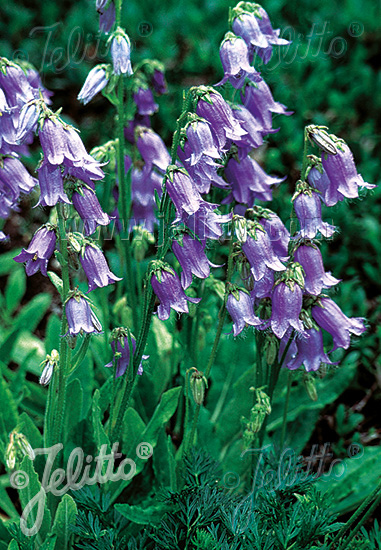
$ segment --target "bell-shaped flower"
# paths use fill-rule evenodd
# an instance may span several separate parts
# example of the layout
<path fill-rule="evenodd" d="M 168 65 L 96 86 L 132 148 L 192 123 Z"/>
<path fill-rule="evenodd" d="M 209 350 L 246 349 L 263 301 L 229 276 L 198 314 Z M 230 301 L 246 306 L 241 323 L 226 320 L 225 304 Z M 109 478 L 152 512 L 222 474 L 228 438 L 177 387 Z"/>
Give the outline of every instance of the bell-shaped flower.
<path fill-rule="evenodd" d="M 270 324 L 273 332 L 278 338 L 283 338 L 288 328 L 291 327 L 302 333 L 304 332 L 304 327 L 302 322 L 299 318 L 302 308 L 303 292 L 300 286 L 294 281 L 289 281 L 285 282 L 281 282 L 275 286 L 272 296 L 272 311 Z"/>
<path fill-rule="evenodd" d="M 16 143 L 19 144 L 23 143 L 31 133 L 35 131 L 37 127 L 37 123 L 40 115 L 41 109 L 38 105 L 37 102 L 33 101 L 25 104 L 22 108 L 20 112 L 18 123 L 17 132 L 15 138 Z"/>
<path fill-rule="evenodd" d="M 254 47 L 267 48 L 269 44 L 266 38 L 261 30 L 259 26 L 259 18 L 256 17 L 254 13 L 243 12 L 234 18 L 232 25 L 233 32 L 244 39 L 247 44 Z"/>
<path fill-rule="evenodd" d="M 285 271 L 286 267 L 281 262 L 275 253 L 272 246 L 269 236 L 263 227 L 259 224 L 254 224 L 247 237 L 246 242 L 242 243 L 242 249 L 250 264 L 252 273 L 255 281 L 258 281 L 264 277 L 267 271 L 267 267 L 275 271 Z"/>
<path fill-rule="evenodd" d="M 111 369 L 116 362 L 116 378 L 117 378 L 125 374 L 129 366 L 130 360 L 130 348 L 127 330 L 120 328 L 113 331 L 116 332 L 115 338 L 111 342 L 111 346 L 114 357 L 113 361 L 110 362 L 104 366 Z M 150 355 L 143 355 L 137 372 L 138 376 L 143 374 L 143 368 L 142 361 L 148 359 Z M 134 337 L 130 335 L 132 346 L 132 358 L 136 350 L 136 341 Z"/>
<path fill-rule="evenodd" d="M 28 193 L 37 185 L 37 179 L 31 176 L 23 164 L 19 159 L 10 156 L 2 159 L 2 165 L 0 165 L 0 181 L 4 184 L 11 190 L 15 200 L 19 197 L 20 193 Z"/>
<path fill-rule="evenodd" d="M 329 179 L 325 171 L 321 167 L 321 170 L 314 165 L 308 173 L 308 183 L 315 189 L 320 192 L 320 196 L 324 203 L 328 206 L 332 206 L 336 204 L 337 200 L 342 200 L 344 197 L 339 194 L 333 189 L 331 189 L 331 184 Z"/>
<path fill-rule="evenodd" d="M 327 297 L 322 297 L 320 300 L 320 304 L 312 307 L 312 316 L 319 326 L 331 334 L 333 338 L 334 347 L 331 351 L 341 348 L 348 349 L 350 342 L 350 334 L 360 335 L 366 330 L 363 318 L 348 318 L 334 301 Z"/>
<path fill-rule="evenodd" d="M 40 197 L 36 206 L 53 206 L 60 202 L 68 204 L 72 204 L 71 203 L 66 194 L 63 187 L 63 178 L 60 166 L 53 166 L 48 163 L 43 163 L 38 170 L 38 177 L 40 189 Z"/>
<path fill-rule="evenodd" d="M 99 30 L 107 35 L 111 31 L 116 19 L 116 13 L 115 4 L 113 0 L 109 4 L 107 1 L 104 7 L 97 10 L 99 14 Z"/>
<path fill-rule="evenodd" d="M 261 124 L 265 131 L 267 130 L 270 132 L 272 128 L 272 113 L 282 114 L 288 116 L 294 113 L 291 111 L 287 111 L 287 108 L 282 104 L 274 100 L 270 89 L 266 82 L 263 80 L 253 85 L 247 85 L 241 94 L 242 100 L 245 106 L 252 114 L 257 121 Z"/>
<path fill-rule="evenodd" d="M 56 246 L 56 235 L 55 228 L 48 223 L 37 230 L 32 239 L 28 247 L 28 248 L 22 250 L 22 252 L 13 259 L 19 263 L 26 262 L 26 272 L 28 276 L 34 275 L 37 271 L 41 271 L 42 275 L 47 276 L 47 268 L 48 262 L 54 251 Z"/>
<path fill-rule="evenodd" d="M 224 199 L 223 204 L 231 201 L 233 197 L 239 203 L 245 204 L 252 207 L 255 199 L 269 201 L 272 197 L 272 193 L 271 186 L 279 184 L 287 178 L 270 177 L 255 160 L 248 156 L 244 158 L 239 162 L 232 158 L 229 161 L 225 169 L 225 174 L 232 187 L 232 193 Z"/>
<path fill-rule="evenodd" d="M 269 45 L 266 47 L 254 45 L 254 50 L 256 51 L 266 65 L 270 61 L 272 53 L 272 46 L 275 45 L 279 46 L 291 44 L 290 41 L 279 37 L 280 33 L 280 29 L 273 29 L 268 15 L 262 6 L 257 5 L 258 15 L 258 24 L 261 31 L 265 37 Z"/>
<path fill-rule="evenodd" d="M 119 27 L 118 27 L 112 40 L 111 45 L 111 54 L 113 65 L 113 71 L 115 75 L 126 74 L 131 75 L 133 72 L 130 59 L 131 45 L 130 40 L 127 34 Z"/>
<path fill-rule="evenodd" d="M 222 215 L 205 207 L 202 203 L 198 211 L 191 215 L 182 214 L 182 220 L 190 230 L 198 236 L 201 241 L 208 239 L 216 240 L 223 236 L 223 232 L 222 225 L 231 222 L 232 218 L 232 213 Z"/>
<path fill-rule="evenodd" d="M 78 291 L 74 291 L 73 295 L 66 301 L 65 309 L 68 325 L 68 330 L 65 336 L 69 335 L 73 337 L 85 333 L 89 334 L 94 333 L 101 333 L 102 327 L 98 319 L 92 310 L 88 300 Z"/>
<path fill-rule="evenodd" d="M 257 148 L 263 144 L 263 137 L 269 133 L 273 133 L 277 131 L 270 128 L 264 128 L 262 125 L 245 106 L 236 104 L 233 107 L 232 111 L 234 116 L 240 123 L 243 129 L 248 133 L 236 142 L 238 149 L 238 158 L 241 160 L 248 155 L 253 148 Z"/>
<path fill-rule="evenodd" d="M 321 201 L 318 193 L 311 188 L 305 188 L 299 190 L 293 200 L 295 212 L 300 224 L 300 230 L 299 234 L 302 238 L 311 239 L 315 238 L 319 231 L 324 237 L 328 238 L 332 236 L 335 231 L 335 227 L 334 226 L 322 221 L 321 214 Z"/>
<path fill-rule="evenodd" d="M 264 210 L 263 217 L 260 217 L 258 221 L 264 228 L 269 236 L 273 249 L 277 256 L 281 258 L 288 258 L 288 247 L 290 239 L 290 234 L 289 232 L 278 215 L 273 212 L 268 210 Z"/>
<path fill-rule="evenodd" d="M 259 73 L 249 64 L 249 53 L 246 41 L 230 32 L 227 32 L 220 46 L 220 58 L 225 73 L 224 78 L 216 85 L 221 85 L 228 81 L 229 81 L 234 88 L 238 89 L 242 87 L 247 76 L 251 81 L 257 81 L 261 80 Z"/>
<path fill-rule="evenodd" d="M 113 274 L 110 270 L 105 257 L 103 253 L 96 245 L 91 243 L 92 244 L 86 244 L 82 250 L 80 256 L 80 261 L 88 280 L 88 292 L 90 292 L 96 288 L 104 287 L 114 283 L 123 279 Z"/>
<path fill-rule="evenodd" d="M 28 102 L 38 98 L 38 92 L 30 84 L 25 73 L 21 67 L 15 63 L 4 58 L 1 58 L 0 62 L 1 66 L 0 75 L 0 87 L 4 92 L 7 102 L 10 107 L 17 107 L 22 108 L 23 105 Z"/>
<path fill-rule="evenodd" d="M 186 295 L 181 285 L 180 280 L 176 272 L 172 270 L 169 266 L 164 264 L 163 268 L 157 268 L 151 277 L 151 284 L 156 295 L 160 302 L 157 313 L 160 320 L 165 320 L 169 318 L 170 312 L 170 308 L 180 313 L 189 313 L 188 302 L 197 303 L 202 299 L 200 298 L 192 298 Z"/>
<path fill-rule="evenodd" d="M 110 223 L 110 218 L 102 209 L 97 197 L 93 190 L 84 186 L 73 193 L 72 200 L 74 207 L 83 221 L 84 223 L 84 231 L 86 236 L 93 234 L 99 225 L 106 226 Z"/>
<path fill-rule="evenodd" d="M 234 140 L 238 140 L 247 133 L 241 126 L 237 119 L 234 118 L 232 110 L 220 94 L 211 88 L 206 88 L 203 90 L 199 86 L 200 94 L 197 106 L 197 115 L 207 120 L 210 124 L 216 138 L 219 150 L 223 150 L 228 139 Z"/>
<path fill-rule="evenodd" d="M 206 120 L 202 120 L 198 118 L 189 123 L 186 129 L 187 140 L 189 144 L 189 148 L 192 152 L 190 158 L 191 167 L 197 163 L 198 163 L 203 155 L 216 159 L 220 159 L 220 154 L 216 146 L 211 130 L 210 125 Z"/>
<path fill-rule="evenodd" d="M 159 135 L 149 128 L 139 126 L 135 128 L 136 143 L 137 147 L 148 169 L 150 169 L 154 166 L 164 173 L 171 161 L 171 158 L 162 139 L 161 139 Z"/>
<path fill-rule="evenodd" d="M 143 88 L 141 86 L 133 96 L 134 101 L 137 106 L 138 114 L 142 116 L 147 115 L 152 115 L 159 110 L 159 106 L 154 100 L 152 91 L 148 88 Z"/>
<path fill-rule="evenodd" d="M 168 169 L 168 175 L 166 181 L 166 189 L 177 210 L 178 218 L 179 220 L 184 213 L 191 215 L 198 211 L 202 204 L 206 209 L 213 210 L 219 205 L 215 204 L 210 204 L 203 200 L 193 181 L 185 169 L 172 165 Z"/>
<path fill-rule="evenodd" d="M 109 78 L 107 74 L 107 65 L 102 64 L 94 67 L 89 73 L 86 79 L 84 84 L 79 93 L 77 99 L 86 105 L 88 103 L 108 84 Z"/>
<path fill-rule="evenodd" d="M 307 372 L 316 371 L 320 368 L 321 364 L 328 364 L 333 365 L 338 364 L 332 362 L 324 350 L 322 331 L 312 328 L 305 331 L 307 336 L 301 336 L 295 340 L 296 348 L 295 356 L 284 362 L 284 366 L 291 370 L 297 369 L 303 364 Z"/>
<path fill-rule="evenodd" d="M 309 294 L 317 296 L 321 294 L 323 288 L 329 288 L 339 283 L 341 281 L 332 276 L 330 272 L 325 272 L 321 253 L 318 247 L 309 243 L 298 246 L 294 252 L 294 257 L 296 261 L 302 265 L 305 274 L 304 289 Z"/>
<path fill-rule="evenodd" d="M 347 145 L 343 142 L 336 143 L 337 154 L 322 153 L 322 165 L 328 177 L 330 184 L 327 191 L 327 205 L 329 201 L 329 206 L 336 204 L 339 200 L 343 200 L 344 197 L 349 198 L 354 198 L 358 197 L 358 191 L 359 187 L 373 188 L 375 186 L 365 182 L 362 177 L 357 171 L 352 153 Z"/>
<path fill-rule="evenodd" d="M 251 297 L 254 299 L 261 299 L 267 297 L 271 297 L 274 284 L 274 272 L 271 268 L 266 267 L 264 275 L 259 281 L 254 281 L 253 288 L 251 291 Z"/>
<path fill-rule="evenodd" d="M 196 164 L 191 165 L 192 149 L 188 141 L 186 141 L 183 150 L 179 145 L 178 150 L 178 157 L 195 184 L 198 191 L 202 194 L 209 193 L 211 185 L 224 189 L 230 188 L 230 185 L 217 173 L 217 169 L 221 167 L 209 156 L 202 154 L 201 157 Z"/>
<path fill-rule="evenodd" d="M 162 69 L 156 68 L 155 68 L 153 73 L 152 76 L 152 81 L 151 83 L 156 94 L 160 95 L 168 93 L 167 92 L 167 85 L 165 80 L 164 69 L 164 65 Z"/>
<path fill-rule="evenodd" d="M 201 279 L 209 278 L 210 272 L 210 266 L 214 267 L 218 267 L 209 261 L 205 253 L 205 243 L 202 243 L 196 238 L 185 232 L 172 242 L 172 250 L 179 262 L 182 269 L 181 278 L 181 284 L 184 289 L 188 288 L 192 282 L 192 274 Z"/>
<path fill-rule="evenodd" d="M 226 307 L 233 321 L 233 333 L 235 337 L 248 325 L 259 327 L 263 325 L 263 321 L 258 317 L 254 313 L 253 303 L 249 293 L 243 290 L 237 289 L 230 292 L 227 300 Z"/>

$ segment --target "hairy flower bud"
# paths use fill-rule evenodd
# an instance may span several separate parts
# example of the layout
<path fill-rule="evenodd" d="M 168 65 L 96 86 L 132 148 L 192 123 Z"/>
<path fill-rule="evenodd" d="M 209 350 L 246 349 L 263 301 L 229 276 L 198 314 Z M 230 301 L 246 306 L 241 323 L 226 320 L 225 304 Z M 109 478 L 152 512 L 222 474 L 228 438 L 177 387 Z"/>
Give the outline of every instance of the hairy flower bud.
<path fill-rule="evenodd" d="M 201 405 L 203 403 L 205 395 L 205 390 L 208 386 L 207 380 L 204 375 L 203 372 L 199 371 L 195 368 L 194 368 L 193 372 L 190 378 L 190 383 L 192 394 L 194 400 L 197 405 Z"/>

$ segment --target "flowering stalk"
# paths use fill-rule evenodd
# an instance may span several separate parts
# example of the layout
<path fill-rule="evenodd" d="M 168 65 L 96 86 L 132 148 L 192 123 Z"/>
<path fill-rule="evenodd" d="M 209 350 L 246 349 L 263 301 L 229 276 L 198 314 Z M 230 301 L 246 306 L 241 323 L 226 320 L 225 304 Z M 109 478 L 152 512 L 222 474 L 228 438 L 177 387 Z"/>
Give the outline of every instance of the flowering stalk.
<path fill-rule="evenodd" d="M 131 206 L 131 178 L 129 173 L 126 179 L 125 176 L 124 149 L 125 144 L 124 127 L 124 75 L 120 74 L 118 81 L 118 100 L 117 104 L 118 122 L 118 159 L 117 163 L 119 190 L 119 209 L 125 232 L 129 232 L 129 218 Z M 125 256 L 126 272 L 126 283 L 132 311 L 134 329 L 136 330 L 138 326 L 138 313 L 135 292 L 133 286 L 132 258 L 129 238 L 127 237 L 125 241 L 125 247 L 122 247 Z M 120 12 L 122 3 L 120 0 L 117 4 L 117 22 L 118 20 L 118 12 Z"/>
<path fill-rule="evenodd" d="M 52 443 L 60 443 L 62 439 L 63 422 L 65 414 L 66 402 L 66 386 L 68 374 L 68 366 L 70 363 L 70 357 L 71 351 L 69 347 L 68 340 L 63 335 L 68 331 L 68 326 L 64 304 L 67 296 L 70 290 L 69 267 L 68 262 L 67 241 L 63 211 L 64 207 L 62 204 L 57 204 L 58 234 L 60 253 L 58 256 L 61 266 L 61 271 L 63 284 L 62 297 L 62 305 L 61 336 L 59 353 L 60 359 L 58 371 L 58 380 L 57 391 L 55 400 L 52 399 L 52 403 L 55 403 L 54 409 L 51 414 L 51 418 L 54 419 Z M 50 385 L 49 392 L 53 391 L 54 386 Z"/>

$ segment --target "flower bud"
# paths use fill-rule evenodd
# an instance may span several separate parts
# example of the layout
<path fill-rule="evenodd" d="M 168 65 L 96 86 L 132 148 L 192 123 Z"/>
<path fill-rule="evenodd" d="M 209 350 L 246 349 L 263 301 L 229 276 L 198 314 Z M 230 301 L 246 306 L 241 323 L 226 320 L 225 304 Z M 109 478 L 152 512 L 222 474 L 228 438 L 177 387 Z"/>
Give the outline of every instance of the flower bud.
<path fill-rule="evenodd" d="M 197 405 L 201 405 L 203 403 L 205 394 L 205 390 L 208 386 L 207 381 L 202 372 L 194 368 L 194 371 L 191 376 L 190 383 L 192 393 L 194 401 Z"/>
<path fill-rule="evenodd" d="M 273 365 L 277 357 L 279 346 L 279 341 L 276 337 L 276 336 L 272 334 L 268 334 L 266 340 L 264 347 L 265 351 L 265 355 L 267 364 L 271 366 Z"/>
<path fill-rule="evenodd" d="M 244 218 L 240 216 L 234 216 L 234 226 L 237 238 L 240 243 L 245 243 L 247 239 L 247 220 Z"/>
<path fill-rule="evenodd" d="M 303 379 L 304 384 L 308 395 L 312 401 L 317 401 L 318 397 L 318 396 L 316 388 L 315 377 L 309 374 L 305 373 Z"/>
<path fill-rule="evenodd" d="M 150 245 L 155 244 L 155 239 L 153 235 L 147 230 L 140 226 L 134 226 L 133 230 L 134 234 L 132 241 L 132 247 L 136 261 L 141 262 L 143 261 L 148 250 Z"/>
<path fill-rule="evenodd" d="M 19 433 L 14 430 L 10 434 L 10 441 L 6 450 L 5 457 L 6 455 L 6 463 L 9 469 L 13 469 L 16 465 L 16 461 L 21 461 L 24 456 L 28 456 L 31 460 L 35 460 L 35 455 L 34 451 L 24 434 Z"/>
<path fill-rule="evenodd" d="M 45 360 L 41 363 L 45 366 L 44 367 L 41 375 L 39 381 L 40 384 L 45 386 L 49 384 L 51 380 L 54 370 L 58 366 L 59 358 L 59 354 L 57 350 L 53 349 L 51 355 L 47 355 Z"/>

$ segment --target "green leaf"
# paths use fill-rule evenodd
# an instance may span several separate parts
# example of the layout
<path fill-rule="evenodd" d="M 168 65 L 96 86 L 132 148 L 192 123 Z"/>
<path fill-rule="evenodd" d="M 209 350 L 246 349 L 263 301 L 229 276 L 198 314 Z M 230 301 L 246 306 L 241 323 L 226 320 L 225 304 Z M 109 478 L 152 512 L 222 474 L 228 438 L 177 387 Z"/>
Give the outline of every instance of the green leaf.
<path fill-rule="evenodd" d="M 19 265 L 14 261 L 14 257 L 20 253 L 22 249 L 14 249 L 0 256 L 0 276 L 3 276 L 9 273 L 10 273 L 16 269 L 19 269 Z"/>
<path fill-rule="evenodd" d="M 346 514 L 356 509 L 370 494 L 381 480 L 381 471 L 380 467 L 381 457 L 381 446 L 376 447 L 365 447 L 363 454 L 359 453 L 351 458 L 340 460 L 329 471 L 316 481 L 316 487 L 323 493 L 333 494 L 334 498 L 331 510 L 333 513 Z M 361 446 L 354 444 L 356 448 L 361 449 Z M 350 445 L 349 452 L 352 448 Z"/>
<path fill-rule="evenodd" d="M 26 516 L 24 519 L 27 529 L 32 529 L 34 525 L 37 529 L 37 541 L 41 544 L 50 531 L 51 521 L 51 515 L 46 502 L 47 499 L 45 491 L 40 482 L 34 468 L 33 462 L 26 455 L 22 461 L 19 470 L 24 473 L 27 477 L 28 482 L 24 488 L 19 489 L 19 493 L 22 509 Z M 32 530 L 31 534 L 34 534 Z"/>
<path fill-rule="evenodd" d="M 71 496 L 67 494 L 65 494 L 58 506 L 53 526 L 52 531 L 57 537 L 55 549 L 58 550 L 69 550 L 71 547 L 70 541 L 73 535 L 70 530 L 70 526 L 75 524 L 77 509 L 75 502 Z"/>
<path fill-rule="evenodd" d="M 23 296 L 25 292 L 26 286 L 26 277 L 25 272 L 23 268 L 16 270 L 12 272 L 8 279 L 7 284 L 5 290 L 5 302 L 8 313 L 13 313 L 19 305 Z"/>
<path fill-rule="evenodd" d="M 61 296 L 62 298 L 63 296 L 63 282 L 61 278 L 53 272 L 52 271 L 48 271 L 47 274 L 50 280 L 57 290 Z"/>
<path fill-rule="evenodd" d="M 135 475 L 139 474 L 143 469 L 148 457 L 142 458 L 138 457 L 137 445 L 142 444 L 149 444 L 155 450 L 160 431 L 173 415 L 177 407 L 179 398 L 182 388 L 177 387 L 169 390 L 163 394 L 159 403 L 156 408 L 152 417 L 141 435 L 140 442 L 135 437 L 133 443 L 127 444 L 125 441 L 124 445 L 125 453 L 129 459 L 134 460 L 136 466 Z M 131 481 L 132 478 L 121 482 L 116 486 L 111 500 L 114 501 Z M 139 431 L 140 426 L 135 433 Z"/>
<path fill-rule="evenodd" d="M 75 407 L 73 407 L 68 410 L 64 420 L 65 424 L 65 432 L 68 437 L 70 435 L 71 431 L 75 429 L 77 425 L 82 419 L 83 392 L 80 380 L 76 378 L 69 383 L 67 387 L 67 403 L 75 403 Z"/>
<path fill-rule="evenodd" d="M 6 528 L 2 519 L 0 517 L 0 542 L 1 540 L 4 544 L 6 549 L 7 545 L 7 543 L 10 541 L 11 537 L 10 533 L 9 532 Z M 0 547 L 1 549 L 1 545 Z"/>
<path fill-rule="evenodd" d="M 130 521 L 131 521 L 139 525 L 159 525 L 161 520 L 163 516 L 167 511 L 167 507 L 165 504 L 153 505 L 145 507 L 125 504 L 115 504 L 115 509 Z"/>
<path fill-rule="evenodd" d="M 0 484 L 0 508 L 7 514 L 8 514 L 11 519 L 18 519 L 19 515 L 15 507 L 6 490 L 7 489 Z M 0 540 L 3 539 L 2 534 L 2 523 L 0 520 Z M 9 476 L 7 480 L 9 481 Z"/>
<path fill-rule="evenodd" d="M 8 550 L 20 550 L 20 548 L 18 544 L 15 539 L 12 539 L 8 546 Z"/>
<path fill-rule="evenodd" d="M 8 443 L 8 433 L 12 431 L 15 427 L 18 421 L 18 416 L 17 407 L 12 395 L 7 386 L 7 384 L 2 375 L 0 375 L 0 410 L 6 431 L 6 433 L 2 435 L 2 439 Z"/>
<path fill-rule="evenodd" d="M 110 448 L 110 442 L 108 437 L 104 429 L 101 418 L 101 410 L 99 406 L 100 393 L 98 389 L 94 393 L 92 404 L 92 421 L 94 436 L 94 440 L 96 444 L 98 449 L 105 444 Z"/>
<path fill-rule="evenodd" d="M 127 410 L 124 416 L 123 427 L 123 444 L 122 449 L 124 453 L 129 457 L 128 453 L 133 449 L 136 448 L 137 444 L 141 442 L 146 425 L 136 410 L 130 407 Z"/>

